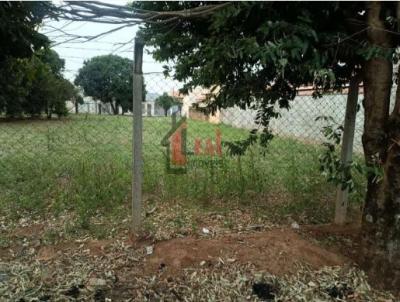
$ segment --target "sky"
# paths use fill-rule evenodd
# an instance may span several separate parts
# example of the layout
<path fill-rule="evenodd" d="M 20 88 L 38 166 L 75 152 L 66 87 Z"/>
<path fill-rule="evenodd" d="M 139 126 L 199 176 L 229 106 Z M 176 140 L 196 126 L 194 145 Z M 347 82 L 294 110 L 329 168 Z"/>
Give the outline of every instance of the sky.
<path fill-rule="evenodd" d="M 48 36 L 55 46 L 51 47 L 65 60 L 65 69 L 64 74 L 67 79 L 73 81 L 84 61 L 92 57 L 100 55 L 113 54 L 128 58 L 133 59 L 133 41 L 139 26 L 137 25 L 125 28 L 87 42 L 78 42 L 74 41 L 68 42 L 63 42 L 69 39 L 66 34 L 89 36 L 94 36 L 112 29 L 121 25 L 106 24 L 87 22 L 73 22 L 65 20 L 45 20 L 43 25 L 40 31 Z M 165 79 L 161 73 L 163 70 L 162 66 L 166 63 L 156 62 L 148 52 L 150 50 L 145 48 L 143 60 L 143 73 L 160 73 L 152 76 L 152 82 L 156 81 L 161 83 L 152 83 L 148 85 L 151 91 L 160 90 L 160 92 L 177 89 L 180 84 L 169 79 Z M 126 1 L 116 0 L 118 1 L 102 1 L 116 4 L 124 5 Z M 118 43 L 125 43 L 132 40 L 129 44 L 122 46 Z M 153 90 L 151 86 L 155 86 Z"/>

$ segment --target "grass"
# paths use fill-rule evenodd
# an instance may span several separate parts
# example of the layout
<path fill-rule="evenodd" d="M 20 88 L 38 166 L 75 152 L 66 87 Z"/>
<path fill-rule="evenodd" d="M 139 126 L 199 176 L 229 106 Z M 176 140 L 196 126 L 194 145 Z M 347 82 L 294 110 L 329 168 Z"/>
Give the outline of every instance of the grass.
<path fill-rule="evenodd" d="M 90 218 L 100 213 L 104 215 L 125 215 L 131 192 L 131 173 L 132 119 L 125 116 L 95 116 L 77 115 L 61 121 L 25 121 L 0 123 L 0 206 L 0 212 L 15 218 L 68 211 L 76 213 L 81 226 L 88 227 Z M 316 223 L 330 221 L 335 190 L 319 172 L 318 156 L 321 152 L 321 146 L 299 142 L 293 139 L 276 137 L 271 143 L 265 156 L 260 155 L 259 147 L 254 146 L 241 158 L 224 156 L 221 165 L 193 166 L 186 174 L 174 175 L 166 173 L 164 150 L 160 143 L 163 136 L 170 128 L 170 118 L 153 118 L 144 118 L 143 144 L 144 162 L 144 194 L 150 196 L 155 196 L 163 202 L 180 200 L 190 207 L 227 211 L 233 206 L 252 209 L 255 215 L 267 215 L 277 221 L 290 215 L 301 222 Z M 192 149 L 195 138 L 215 138 L 215 127 L 220 127 L 223 141 L 233 141 L 246 138 L 249 131 L 224 125 L 213 125 L 206 122 L 188 120 L 188 149 Z M 351 196 L 356 204 L 361 198 L 362 180 L 356 179 L 357 192 Z"/>

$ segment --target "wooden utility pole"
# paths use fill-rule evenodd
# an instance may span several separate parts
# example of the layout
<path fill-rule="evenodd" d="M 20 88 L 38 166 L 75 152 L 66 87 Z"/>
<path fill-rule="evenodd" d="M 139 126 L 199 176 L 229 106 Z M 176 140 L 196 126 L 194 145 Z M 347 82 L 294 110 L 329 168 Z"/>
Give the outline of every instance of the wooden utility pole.
<path fill-rule="evenodd" d="M 143 85 L 143 81 L 142 64 L 144 43 L 140 38 L 136 37 L 135 39 L 134 52 L 133 86 L 133 129 L 132 150 L 133 154 L 132 177 L 132 224 L 133 232 L 137 234 L 139 233 L 141 225 L 142 199 L 143 160 L 142 153 L 142 115 Z"/>
<path fill-rule="evenodd" d="M 360 81 L 359 77 L 356 75 L 351 78 L 350 83 L 347 100 L 344 127 L 342 144 L 341 153 L 341 162 L 345 165 L 350 164 L 352 160 L 353 146 L 357 109 L 358 99 L 359 85 Z M 337 224 L 344 224 L 346 220 L 348 204 L 348 190 L 347 188 L 343 190 L 341 184 L 337 188 L 337 193 L 335 211 L 335 215 L 334 222 Z"/>

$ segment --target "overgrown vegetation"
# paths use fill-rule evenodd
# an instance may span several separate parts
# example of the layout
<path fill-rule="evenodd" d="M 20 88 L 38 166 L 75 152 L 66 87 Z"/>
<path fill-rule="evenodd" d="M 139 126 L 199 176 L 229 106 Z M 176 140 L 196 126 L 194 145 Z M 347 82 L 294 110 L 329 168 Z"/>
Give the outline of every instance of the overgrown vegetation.
<path fill-rule="evenodd" d="M 76 213 L 82 226 L 88 227 L 89 219 L 100 212 L 114 214 L 130 203 L 131 165 L 131 118 L 123 117 L 78 115 L 61 121 L 36 122 L 30 121 L 0 124 L 1 132 L 0 163 L 2 172 L 0 176 L 1 200 L 1 211 L 6 212 L 17 218 L 25 215 L 55 213 L 71 210 Z M 236 156 L 224 155 L 222 163 L 199 166 L 193 165 L 185 175 L 168 175 L 165 171 L 165 161 L 162 144 L 156 145 L 170 128 L 170 118 L 149 118 L 144 120 L 144 193 L 156 195 L 165 202 L 177 200 L 205 208 L 219 208 L 239 205 L 251 209 L 261 215 L 267 215 L 278 220 L 286 216 L 291 216 L 303 222 L 329 222 L 331 215 L 334 187 L 326 183 L 319 171 L 318 158 L 322 149 L 317 145 L 302 143 L 293 139 L 276 137 L 263 156 L 259 146 L 255 145 L 244 155 Z M 192 150 L 195 138 L 213 138 L 215 134 L 215 125 L 204 122 L 190 120 L 188 127 L 188 148 Z M 223 140 L 227 142 L 247 138 L 248 131 L 220 124 Z M 361 202 L 361 192 L 357 191 L 353 194 L 353 202 Z M 361 187 L 361 179 L 356 179 L 356 188 Z"/>

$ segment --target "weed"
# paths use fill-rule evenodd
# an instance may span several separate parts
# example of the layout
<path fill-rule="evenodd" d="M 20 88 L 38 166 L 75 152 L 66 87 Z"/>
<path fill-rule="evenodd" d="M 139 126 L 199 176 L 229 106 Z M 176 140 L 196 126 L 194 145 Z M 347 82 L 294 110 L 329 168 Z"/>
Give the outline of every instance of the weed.
<path fill-rule="evenodd" d="M 8 248 L 10 246 L 10 242 L 9 238 L 8 238 L 4 236 L 0 236 L 0 248 Z"/>
<path fill-rule="evenodd" d="M 79 218 L 76 225 L 67 230 L 72 234 L 79 228 L 90 230 L 91 217 L 98 215 L 119 215 L 131 194 L 131 118 L 122 116 L 92 116 L 76 115 L 67 120 L 0 124 L 1 141 L 0 152 L 0 202 L 0 212 L 16 218 L 26 215 L 44 215 L 50 211 L 56 214 L 66 210 L 75 212 Z M 203 208 L 212 207 L 215 200 L 222 201 L 227 208 L 239 205 L 249 208 L 254 208 L 256 213 L 269 215 L 273 212 L 279 216 L 291 214 L 309 221 L 323 222 L 329 219 L 333 204 L 325 201 L 334 199 L 335 188 L 326 182 L 319 170 L 318 156 L 322 151 L 320 146 L 277 136 L 269 143 L 264 156 L 260 146 L 253 145 L 241 157 L 224 155 L 218 165 L 211 164 L 205 167 L 194 165 L 183 175 L 166 174 L 164 150 L 160 143 L 163 136 L 170 128 L 169 118 L 144 118 L 143 147 L 144 173 L 143 191 L 155 194 L 165 203 L 176 198 Z M 189 120 L 187 132 L 188 150 L 193 152 L 195 137 L 204 140 L 215 136 L 215 125 L 206 122 Z M 224 141 L 239 141 L 248 137 L 249 131 L 225 125 L 219 125 Z M 273 207 L 260 198 L 266 194 L 281 194 L 287 199 L 281 205 Z M 355 189 L 351 197 L 352 202 L 359 203 L 362 198 L 363 178 L 355 180 Z M 94 230 L 100 237 L 104 235 L 102 230 Z M 183 223 L 180 217 L 175 223 L 179 226 Z"/>
<path fill-rule="evenodd" d="M 51 230 L 47 230 L 43 235 L 42 240 L 45 245 L 52 245 L 56 244 L 59 239 L 60 239 L 60 235 L 58 231 L 49 229 Z"/>

